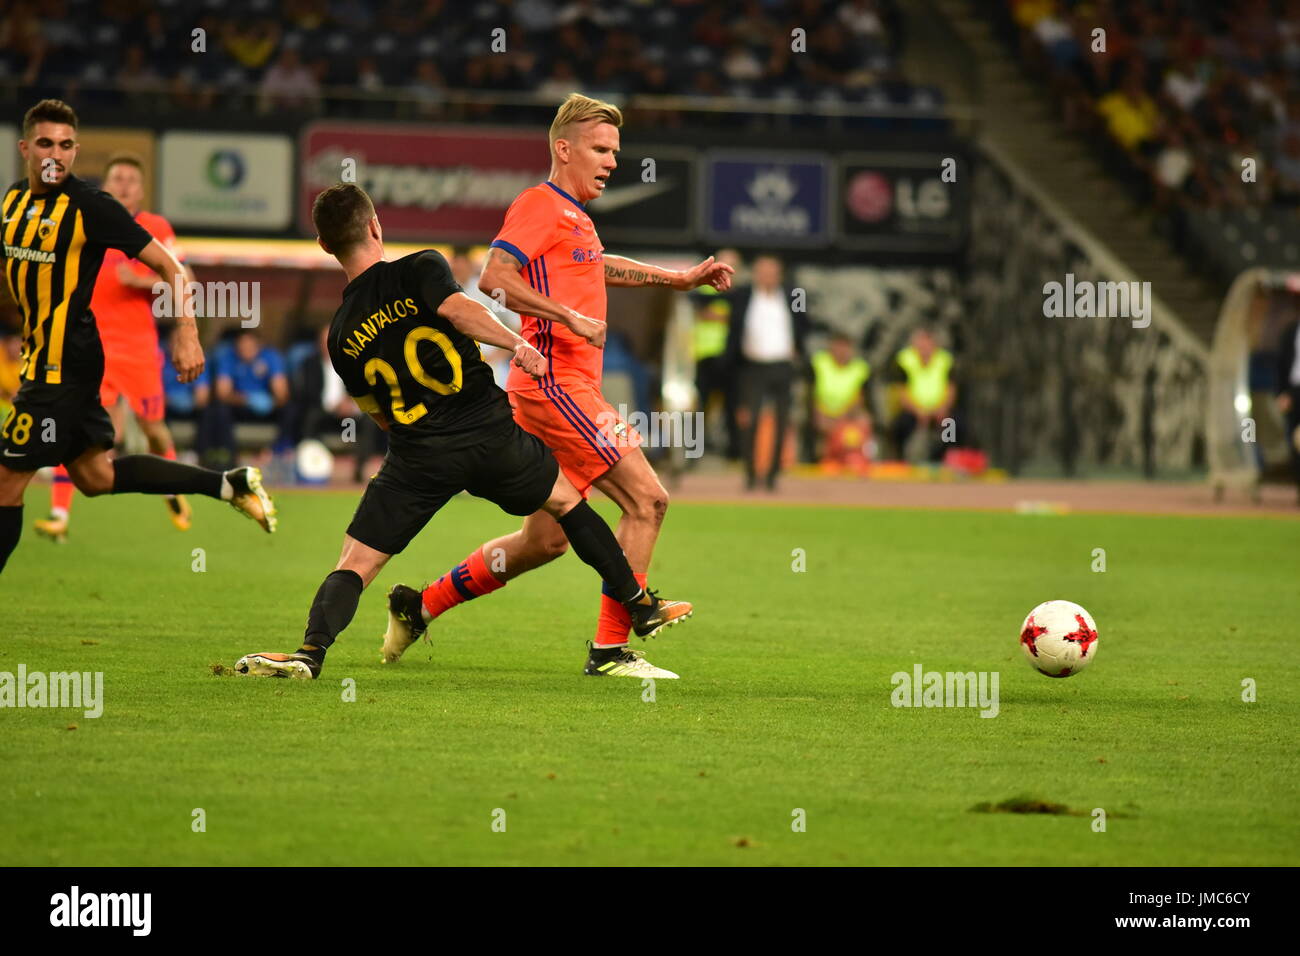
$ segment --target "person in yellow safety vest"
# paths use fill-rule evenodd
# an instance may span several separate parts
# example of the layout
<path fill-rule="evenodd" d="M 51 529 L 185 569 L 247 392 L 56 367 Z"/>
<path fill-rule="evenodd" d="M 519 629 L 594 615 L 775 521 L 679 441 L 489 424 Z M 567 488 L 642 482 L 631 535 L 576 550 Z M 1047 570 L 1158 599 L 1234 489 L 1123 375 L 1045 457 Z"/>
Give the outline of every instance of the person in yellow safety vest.
<path fill-rule="evenodd" d="M 823 444 L 822 470 L 834 474 L 847 466 L 864 475 L 869 464 L 865 448 L 871 437 L 872 424 L 863 391 L 870 375 L 870 367 L 866 360 L 854 354 L 852 338 L 842 333 L 832 335 L 829 348 L 812 355 L 814 412 L 816 427 Z"/>
<path fill-rule="evenodd" d="M 705 415 L 705 431 L 710 437 L 717 432 L 716 419 L 710 415 L 709 408 L 715 396 L 722 397 L 725 432 L 726 457 L 734 461 L 740 457 L 739 434 L 735 416 L 735 397 L 734 370 L 729 367 L 725 354 L 732 306 L 730 297 L 709 286 L 704 286 L 690 292 L 694 313 L 692 332 L 692 346 L 699 411 Z M 738 271 L 741 266 L 740 255 L 733 250 L 723 248 L 716 256 L 717 260 L 728 264 Z M 718 441 L 706 441 L 706 446 L 719 447 Z"/>
<path fill-rule="evenodd" d="M 900 411 L 891 425 L 891 435 L 898 457 L 903 460 L 909 440 L 918 427 L 925 428 L 932 424 L 944 440 L 951 441 L 943 432 L 945 419 L 949 419 L 957 397 L 953 378 L 954 357 L 949 351 L 938 347 L 934 334 L 929 329 L 921 328 L 912 333 L 909 346 L 901 350 L 895 358 L 894 380 L 903 382 Z M 930 457 L 934 462 L 942 458 L 942 444 L 936 443 Z M 955 420 L 950 429 L 955 434 Z"/>

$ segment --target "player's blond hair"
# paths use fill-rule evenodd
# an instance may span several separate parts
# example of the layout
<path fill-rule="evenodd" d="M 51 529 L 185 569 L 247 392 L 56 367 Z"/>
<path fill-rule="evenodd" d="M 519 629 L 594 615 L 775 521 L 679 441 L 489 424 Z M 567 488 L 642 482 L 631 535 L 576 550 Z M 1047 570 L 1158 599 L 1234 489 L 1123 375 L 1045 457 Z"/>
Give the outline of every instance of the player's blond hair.
<path fill-rule="evenodd" d="M 568 138 L 570 129 L 573 125 L 595 120 L 612 124 L 616 127 L 621 127 L 623 119 L 620 109 L 614 105 L 573 91 L 560 106 L 550 128 L 549 140 L 552 147 L 559 138 Z"/>

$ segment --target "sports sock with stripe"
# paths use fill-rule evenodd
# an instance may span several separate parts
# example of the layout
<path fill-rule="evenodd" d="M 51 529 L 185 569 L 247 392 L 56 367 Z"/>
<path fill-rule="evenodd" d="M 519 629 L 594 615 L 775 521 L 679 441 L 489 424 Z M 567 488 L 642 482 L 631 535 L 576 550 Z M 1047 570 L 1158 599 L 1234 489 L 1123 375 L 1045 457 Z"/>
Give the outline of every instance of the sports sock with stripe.
<path fill-rule="evenodd" d="M 607 585 L 603 585 L 600 602 L 600 609 L 596 632 L 593 642 L 596 647 L 609 647 L 627 644 L 631 627 L 631 617 L 626 607 L 612 595 Z M 639 586 L 644 589 L 647 579 L 647 574 L 639 573 L 634 575 Z"/>
<path fill-rule="evenodd" d="M 57 517 L 67 517 L 75 488 L 65 466 L 59 465 L 55 468 L 51 493 L 51 513 Z"/>
<path fill-rule="evenodd" d="M 482 555 L 482 547 L 475 549 L 465 560 L 455 566 L 425 589 L 422 594 L 423 616 L 426 621 L 431 621 L 458 604 L 490 593 L 504 586 L 506 582 L 500 580 L 493 575 Z"/>

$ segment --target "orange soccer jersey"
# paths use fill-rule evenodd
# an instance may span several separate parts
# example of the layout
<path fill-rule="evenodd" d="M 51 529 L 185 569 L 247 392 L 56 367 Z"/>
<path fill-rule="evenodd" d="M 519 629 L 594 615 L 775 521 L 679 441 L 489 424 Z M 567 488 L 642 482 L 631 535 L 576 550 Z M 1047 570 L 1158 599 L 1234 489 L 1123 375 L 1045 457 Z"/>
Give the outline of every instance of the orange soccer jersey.
<path fill-rule="evenodd" d="M 152 306 L 154 296 L 151 290 L 124 285 L 118 277 L 118 268 L 124 265 L 140 278 L 157 277 L 146 265 L 110 248 L 104 257 L 91 300 L 91 307 L 103 345 L 107 367 L 113 364 L 114 360 L 136 362 L 146 358 L 152 363 L 158 349 L 158 337 Z M 171 245 L 176 237 L 165 217 L 142 210 L 135 217 L 137 222 L 164 245 Z"/>
<path fill-rule="evenodd" d="M 538 292 L 600 322 L 606 320 L 606 295 L 602 247 L 591 219 L 577 200 L 548 181 L 523 191 L 508 209 L 503 226 L 491 245 L 509 252 L 518 260 L 529 284 Z M 602 352 L 560 324 L 522 314 L 522 336 L 550 360 L 551 371 L 537 382 L 517 367 L 512 366 L 506 389 L 512 392 L 546 388 L 558 384 L 588 385 L 598 387 L 601 379 Z"/>
<path fill-rule="evenodd" d="M 571 482 L 583 494 L 630 449 L 640 446 L 640 437 L 600 395 L 603 352 L 554 321 L 523 314 L 521 334 L 549 360 L 549 372 L 537 382 L 513 365 L 507 384 L 517 423 L 548 445 Z M 526 279 L 535 290 L 591 318 L 606 320 L 606 295 L 602 247 L 589 216 L 574 198 L 548 181 L 521 192 L 506 214 L 504 225 L 491 246 L 510 252 L 520 263 Z"/>
<path fill-rule="evenodd" d="M 137 417 L 147 421 L 162 421 L 165 414 L 162 374 L 163 361 L 152 307 L 154 296 L 151 289 L 125 285 L 117 274 L 123 266 L 141 278 L 158 278 L 152 269 L 116 250 L 110 249 L 106 253 L 92 294 L 91 307 L 104 349 L 105 369 L 100 392 L 101 402 L 107 407 L 114 406 L 123 395 Z M 164 245 L 173 245 L 175 236 L 171 226 L 162 216 L 141 210 L 135 217 L 136 221 Z"/>

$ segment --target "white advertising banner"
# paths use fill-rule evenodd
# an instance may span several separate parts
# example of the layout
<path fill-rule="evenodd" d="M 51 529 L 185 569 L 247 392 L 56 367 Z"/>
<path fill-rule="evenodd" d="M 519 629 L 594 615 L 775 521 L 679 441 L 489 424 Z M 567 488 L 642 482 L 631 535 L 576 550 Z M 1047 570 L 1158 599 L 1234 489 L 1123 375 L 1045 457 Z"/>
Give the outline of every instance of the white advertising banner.
<path fill-rule="evenodd" d="M 293 147 L 290 137 L 274 134 L 169 132 L 162 136 L 159 152 L 160 212 L 179 228 L 233 228 L 243 230 L 282 230 L 291 223 Z"/>

